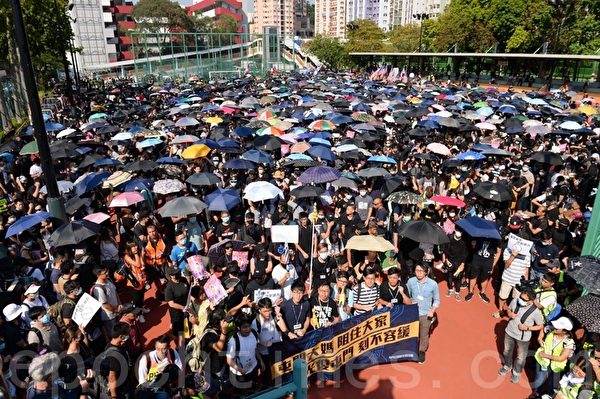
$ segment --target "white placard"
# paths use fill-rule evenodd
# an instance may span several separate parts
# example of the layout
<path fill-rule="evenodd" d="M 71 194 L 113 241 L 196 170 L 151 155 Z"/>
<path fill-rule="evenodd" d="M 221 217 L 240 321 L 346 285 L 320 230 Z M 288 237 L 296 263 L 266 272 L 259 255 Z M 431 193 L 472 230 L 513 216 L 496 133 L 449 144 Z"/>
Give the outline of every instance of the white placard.
<path fill-rule="evenodd" d="M 271 228 L 271 234 L 272 242 L 277 243 L 299 243 L 299 225 L 273 225 Z"/>
<path fill-rule="evenodd" d="M 102 306 L 100 302 L 88 294 L 84 292 L 76 305 L 73 312 L 72 319 L 75 323 L 81 327 L 85 327 L 90 321 L 96 313 Z"/>
<path fill-rule="evenodd" d="M 281 298 L 281 290 L 279 289 L 272 289 L 268 290 L 256 290 L 254 293 L 254 301 L 255 305 L 260 299 L 267 297 L 270 298 L 273 306 L 274 306 L 277 301 Z"/>
<path fill-rule="evenodd" d="M 507 247 L 511 253 L 513 249 L 517 249 L 520 256 L 528 257 L 534 244 L 533 242 L 520 237 L 514 234 L 510 233 L 508 239 L 508 243 Z"/>

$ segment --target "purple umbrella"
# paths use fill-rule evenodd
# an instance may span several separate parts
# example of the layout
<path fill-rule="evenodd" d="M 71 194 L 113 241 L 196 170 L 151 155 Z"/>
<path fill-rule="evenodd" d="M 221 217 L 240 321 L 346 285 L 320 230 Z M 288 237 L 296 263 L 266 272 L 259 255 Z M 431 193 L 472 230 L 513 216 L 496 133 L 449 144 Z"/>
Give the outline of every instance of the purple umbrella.
<path fill-rule="evenodd" d="M 336 169 L 331 167 L 323 166 L 315 166 L 308 169 L 299 176 L 298 181 L 304 184 L 315 183 L 324 183 L 333 181 L 338 179 L 342 174 Z"/>

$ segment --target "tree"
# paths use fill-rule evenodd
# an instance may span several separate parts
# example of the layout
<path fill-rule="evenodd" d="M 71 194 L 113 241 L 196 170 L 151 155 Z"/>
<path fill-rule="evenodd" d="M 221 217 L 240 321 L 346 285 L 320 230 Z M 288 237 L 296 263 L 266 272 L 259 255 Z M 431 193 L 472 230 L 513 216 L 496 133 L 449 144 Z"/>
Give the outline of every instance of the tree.
<path fill-rule="evenodd" d="M 224 14 L 219 16 L 215 23 L 215 31 L 218 33 L 237 33 L 239 26 L 238 22 L 236 20 L 233 16 Z"/>
<path fill-rule="evenodd" d="M 313 55 L 321 61 L 325 65 L 333 70 L 339 70 L 348 65 L 348 55 L 344 45 L 340 41 L 338 38 L 324 36 L 319 34 L 312 39 L 307 43 L 302 46 L 309 54 Z"/>
<path fill-rule="evenodd" d="M 398 26 L 394 30 L 390 31 L 388 35 L 390 41 L 398 52 L 412 52 L 418 49 L 419 45 L 420 29 L 420 25 L 416 24 L 407 24 L 409 25 Z"/>
<path fill-rule="evenodd" d="M 175 2 L 168 0 L 140 0 L 135 6 L 133 12 L 133 16 L 137 23 L 138 28 L 143 31 L 154 33 L 179 32 L 191 31 L 194 25 L 192 18 L 186 14 L 185 10 Z"/>
<path fill-rule="evenodd" d="M 374 21 L 366 19 L 351 21 L 346 28 L 346 33 L 347 41 L 344 45 L 346 53 L 359 52 L 384 52 L 393 50 L 391 43 L 387 42 L 387 38 L 385 33 Z M 369 57 L 352 57 L 353 63 L 357 66 L 366 66 L 369 61 Z"/>
<path fill-rule="evenodd" d="M 215 25 L 214 20 L 210 17 L 205 16 L 202 16 L 198 17 L 192 17 L 193 27 L 194 32 L 202 33 L 206 33 L 211 31 L 215 29 Z"/>

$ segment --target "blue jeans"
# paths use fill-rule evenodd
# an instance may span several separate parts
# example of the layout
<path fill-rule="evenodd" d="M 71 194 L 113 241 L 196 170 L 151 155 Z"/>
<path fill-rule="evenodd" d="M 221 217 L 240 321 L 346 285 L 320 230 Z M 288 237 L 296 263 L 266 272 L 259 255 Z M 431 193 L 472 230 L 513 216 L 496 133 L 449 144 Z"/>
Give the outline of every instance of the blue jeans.
<path fill-rule="evenodd" d="M 548 394 L 551 395 L 554 393 L 554 389 L 558 386 L 559 376 L 560 378 L 560 373 L 555 373 L 549 368 L 545 370 L 542 370 L 542 366 L 536 362 L 536 372 L 535 379 L 532 385 L 533 391 L 535 394 L 540 395 Z"/>

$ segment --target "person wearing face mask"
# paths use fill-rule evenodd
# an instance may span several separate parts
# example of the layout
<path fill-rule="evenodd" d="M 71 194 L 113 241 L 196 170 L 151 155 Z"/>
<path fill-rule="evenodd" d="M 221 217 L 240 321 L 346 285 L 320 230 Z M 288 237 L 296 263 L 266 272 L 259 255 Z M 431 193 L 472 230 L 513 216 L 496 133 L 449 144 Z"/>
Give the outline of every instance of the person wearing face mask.
<path fill-rule="evenodd" d="M 548 267 L 553 259 L 558 259 L 559 255 L 559 248 L 553 244 L 552 232 L 550 230 L 546 230 L 541 233 L 541 241 L 534 245 L 533 253 L 534 257 L 531 270 L 531 277 L 539 281 L 548 270 Z"/>
<path fill-rule="evenodd" d="M 219 242 L 226 239 L 237 240 L 238 232 L 238 227 L 235 223 L 231 221 L 231 217 L 228 211 L 222 211 L 221 214 L 221 223 L 217 224 L 215 228 L 214 234 L 216 235 Z"/>
<path fill-rule="evenodd" d="M 193 242 L 189 241 L 188 238 L 187 232 L 185 230 L 176 235 L 176 239 L 177 245 L 173 246 L 169 258 L 171 262 L 171 266 L 179 268 L 183 272 L 187 270 L 187 258 L 197 254 L 198 250 Z"/>
<path fill-rule="evenodd" d="M 533 303 L 536 294 L 530 289 L 524 289 L 519 296 L 512 300 L 507 309 L 509 320 L 506 326 L 505 331 L 503 347 L 503 351 L 501 357 L 502 366 L 499 371 L 499 375 L 503 376 L 512 371 L 510 382 L 515 384 L 519 381 L 526 359 L 529 345 L 532 335 L 532 331 L 541 331 L 544 327 L 544 320 L 541 312 L 537 309 Z M 516 358 L 513 357 L 516 346 Z"/>
<path fill-rule="evenodd" d="M 442 256 L 443 268 L 445 269 L 448 286 L 448 290 L 446 293 L 446 297 L 450 297 L 454 295 L 456 301 L 459 302 L 461 300 L 460 293 L 460 288 L 462 276 L 467 258 L 468 252 L 467 246 L 465 242 L 462 238 L 462 231 L 458 230 L 455 230 L 448 244 L 445 244 L 442 251 Z"/>
<path fill-rule="evenodd" d="M 341 226 L 341 230 L 343 238 L 345 242 L 351 238 L 355 234 L 357 229 L 360 229 L 362 225 L 361 220 L 357 213 L 355 213 L 355 207 L 353 204 L 349 204 L 346 208 L 345 213 L 339 217 L 339 222 Z"/>
<path fill-rule="evenodd" d="M 40 286 L 36 284 L 31 284 L 26 290 L 24 294 L 25 298 L 22 303 L 23 313 L 23 318 L 26 322 L 30 323 L 32 320 L 29 315 L 29 311 L 33 308 L 39 306 L 43 307 L 44 309 L 48 309 L 49 305 L 47 301 L 44 297 L 39 294 Z"/>
<path fill-rule="evenodd" d="M 319 244 L 315 249 L 314 257 L 312 263 L 312 270 L 311 293 L 314 293 L 319 286 L 324 283 L 329 283 L 333 271 L 336 267 L 335 260 L 329 256 L 329 250 L 326 244 Z"/>
<path fill-rule="evenodd" d="M 59 353 L 62 352 L 63 348 L 61 335 L 57 326 L 53 322 L 46 309 L 40 306 L 36 306 L 30 309 L 29 314 L 32 321 L 31 324 L 31 329 L 27 337 L 28 344 L 36 348 L 36 351 L 41 354 L 45 353 L 45 351 L 50 351 Z"/>
<path fill-rule="evenodd" d="M 366 226 L 372 215 L 373 211 L 373 198 L 368 194 L 367 187 L 363 185 L 359 189 L 359 195 L 355 199 L 357 213 L 361 220 Z"/>
<path fill-rule="evenodd" d="M 66 281 L 64 289 L 66 294 L 55 304 L 49 308 L 48 313 L 51 317 L 61 332 L 62 333 L 68 327 L 75 324 L 72 317 L 78 298 L 81 296 L 83 291 L 76 280 Z"/>
<path fill-rule="evenodd" d="M 203 252 L 206 242 L 205 234 L 207 231 L 206 227 L 202 221 L 200 221 L 196 215 L 190 215 L 187 219 L 183 224 L 183 229 L 188 231 L 188 237 L 189 241 L 195 245 L 199 252 Z"/>

